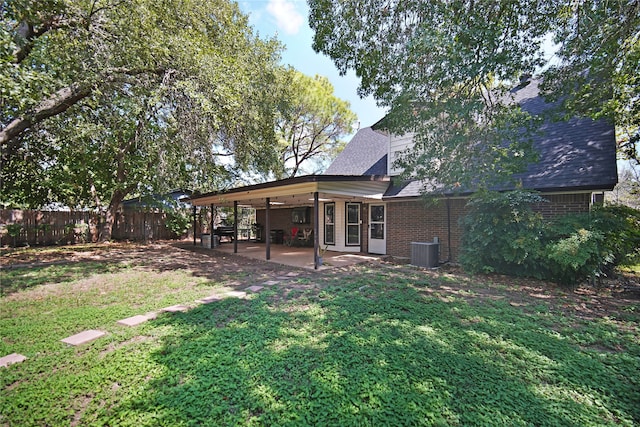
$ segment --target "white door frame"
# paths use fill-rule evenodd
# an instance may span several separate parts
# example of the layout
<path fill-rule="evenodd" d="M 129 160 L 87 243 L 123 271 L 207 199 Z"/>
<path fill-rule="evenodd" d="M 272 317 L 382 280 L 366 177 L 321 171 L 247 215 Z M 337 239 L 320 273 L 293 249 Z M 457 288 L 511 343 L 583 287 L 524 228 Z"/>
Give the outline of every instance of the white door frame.
<path fill-rule="evenodd" d="M 370 253 L 386 255 L 386 249 L 387 227 L 386 222 L 388 214 L 385 203 L 369 204 L 368 239 L 368 252 Z M 382 217 L 380 220 L 380 214 Z"/>
<path fill-rule="evenodd" d="M 358 202 L 345 202 L 345 246 L 357 247 L 361 247 L 362 234 L 361 230 L 362 220 L 362 204 Z M 357 211 L 358 215 L 357 222 L 349 222 L 349 209 L 350 205 L 357 206 Z M 349 234 L 350 228 L 353 229 L 357 226 L 357 242 L 349 242 Z"/>

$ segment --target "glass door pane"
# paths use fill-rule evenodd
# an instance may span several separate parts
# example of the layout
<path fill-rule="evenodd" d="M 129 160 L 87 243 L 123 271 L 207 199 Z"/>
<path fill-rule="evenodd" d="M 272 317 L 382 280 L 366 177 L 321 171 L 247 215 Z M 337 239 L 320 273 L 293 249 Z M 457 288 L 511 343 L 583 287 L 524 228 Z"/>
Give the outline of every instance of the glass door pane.
<path fill-rule="evenodd" d="M 335 203 L 327 203 L 323 206 L 325 207 L 324 235 L 324 244 L 335 244 Z"/>
<path fill-rule="evenodd" d="M 360 245 L 360 203 L 347 203 L 346 206 L 347 213 L 346 218 L 346 224 L 347 238 L 346 245 Z"/>
<path fill-rule="evenodd" d="M 379 240 L 380 239 L 384 239 L 384 220 L 385 222 L 384 213 L 385 205 L 370 205 L 370 238 Z"/>

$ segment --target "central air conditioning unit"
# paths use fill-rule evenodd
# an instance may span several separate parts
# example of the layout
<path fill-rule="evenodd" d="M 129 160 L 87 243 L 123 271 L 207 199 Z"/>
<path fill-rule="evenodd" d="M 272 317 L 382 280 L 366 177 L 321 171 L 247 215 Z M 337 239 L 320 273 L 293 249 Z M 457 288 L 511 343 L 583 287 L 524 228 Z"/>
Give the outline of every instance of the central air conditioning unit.
<path fill-rule="evenodd" d="M 435 242 L 411 242 L 411 264 L 415 266 L 430 268 L 434 268 L 438 266 L 439 262 L 439 243 Z"/>

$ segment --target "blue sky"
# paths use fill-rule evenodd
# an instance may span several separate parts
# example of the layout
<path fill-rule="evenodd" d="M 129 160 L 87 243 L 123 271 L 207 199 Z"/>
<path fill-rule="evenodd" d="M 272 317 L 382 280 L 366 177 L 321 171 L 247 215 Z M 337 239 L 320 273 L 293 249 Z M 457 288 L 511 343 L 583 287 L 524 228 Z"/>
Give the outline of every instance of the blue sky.
<path fill-rule="evenodd" d="M 357 88 L 359 84 L 359 80 L 352 71 L 345 76 L 340 76 L 331 59 L 323 55 L 315 53 L 312 48 L 313 33 L 308 24 L 308 7 L 305 0 L 239 0 L 239 5 L 243 12 L 249 15 L 250 23 L 262 38 L 275 36 L 285 45 L 285 49 L 282 53 L 282 63 L 291 65 L 299 71 L 310 76 L 318 74 L 326 77 L 333 83 L 335 96 L 350 102 L 352 111 L 356 112 L 361 127 L 371 126 L 385 115 L 385 109 L 377 107 L 376 102 L 370 97 L 361 100 L 357 94 Z"/>

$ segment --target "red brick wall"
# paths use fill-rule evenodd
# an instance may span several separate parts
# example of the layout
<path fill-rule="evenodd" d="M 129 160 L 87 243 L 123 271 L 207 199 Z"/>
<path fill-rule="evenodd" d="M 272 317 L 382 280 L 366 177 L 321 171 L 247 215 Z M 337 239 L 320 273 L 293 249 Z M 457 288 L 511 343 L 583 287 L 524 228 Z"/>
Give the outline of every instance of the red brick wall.
<path fill-rule="evenodd" d="M 310 208 L 309 216 L 310 216 L 308 224 L 293 224 L 292 219 L 292 208 L 284 208 L 276 209 L 272 208 L 270 211 L 270 226 L 271 230 L 276 230 L 280 229 L 284 231 L 284 235 L 286 236 L 290 235 L 292 228 L 295 227 L 299 229 L 306 229 L 310 228 L 313 229 L 314 219 L 314 215 L 313 208 Z M 266 210 L 256 210 L 256 222 L 266 227 Z"/>
<path fill-rule="evenodd" d="M 432 242 L 437 235 L 440 242 L 440 262 L 448 260 L 449 254 L 447 216 L 447 205 L 445 199 L 434 204 L 417 199 L 417 201 L 391 202 L 387 204 L 388 214 L 387 254 L 394 256 L 409 258 L 411 253 L 410 248 L 410 242 Z M 548 195 L 543 196 L 550 201 L 539 205 L 533 208 L 546 218 L 569 213 L 588 212 L 590 207 L 591 194 Z M 466 199 L 450 199 L 451 253 L 452 261 L 457 261 L 462 235 L 462 228 L 460 224 L 460 218 L 467 214 Z"/>
<path fill-rule="evenodd" d="M 388 214 L 387 253 L 393 256 L 410 258 L 410 242 L 432 242 L 437 235 L 440 242 L 440 261 L 447 260 L 449 255 L 447 209 L 447 202 L 443 200 L 435 203 L 420 200 L 414 201 L 388 203 Z M 453 199 L 449 201 L 450 211 L 451 244 L 452 256 L 455 260 L 459 247 L 462 231 L 458 219 L 466 213 L 466 199 Z"/>
<path fill-rule="evenodd" d="M 541 213 L 546 218 L 551 218 L 555 216 L 571 213 L 588 212 L 590 208 L 591 193 L 586 193 L 582 194 L 547 195 L 542 196 L 550 202 L 540 204 L 534 207 L 534 210 Z"/>

